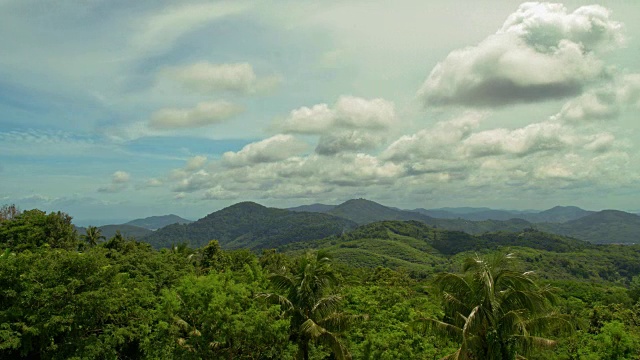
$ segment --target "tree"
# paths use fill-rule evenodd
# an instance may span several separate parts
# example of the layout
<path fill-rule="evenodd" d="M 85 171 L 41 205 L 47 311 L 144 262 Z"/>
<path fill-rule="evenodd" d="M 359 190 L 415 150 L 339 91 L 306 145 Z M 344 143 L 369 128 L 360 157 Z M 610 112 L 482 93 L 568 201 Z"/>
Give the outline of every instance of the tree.
<path fill-rule="evenodd" d="M 61 212 L 52 212 L 48 214 L 45 212 L 37 209 L 33 209 L 19 214 L 10 221 L 4 221 L 0 227 L 0 244 L 8 247 L 15 251 L 32 250 L 41 247 L 57 248 L 71 250 L 77 248 L 77 233 L 71 221 L 72 217 L 65 213 Z"/>
<path fill-rule="evenodd" d="M 97 245 L 100 240 L 102 240 L 107 239 L 102 234 L 100 228 L 93 226 L 89 226 L 86 230 L 86 234 L 85 234 L 80 237 L 86 242 L 88 246 L 93 247 Z"/>
<path fill-rule="evenodd" d="M 350 354 L 338 337 L 337 332 L 345 330 L 350 324 L 364 317 L 349 315 L 337 311 L 342 299 L 340 295 L 328 293 L 330 289 L 338 284 L 337 274 L 332 269 L 330 256 L 321 252 L 315 254 L 309 253 L 302 257 L 292 275 L 285 272 L 270 275 L 270 282 L 279 293 L 261 294 L 266 298 L 275 300 L 283 307 L 285 316 L 290 317 L 290 340 L 298 345 L 298 359 L 309 360 L 310 342 L 319 342 L 330 347 L 336 359 L 351 359 Z"/>
<path fill-rule="evenodd" d="M 477 256 L 465 259 L 463 265 L 463 274 L 443 273 L 437 276 L 436 283 L 442 294 L 445 312 L 443 320 L 426 319 L 427 326 L 436 333 L 457 339 L 461 345 L 456 351 L 445 358 L 450 359 L 516 359 L 529 354 L 535 348 L 549 348 L 555 346 L 555 341 L 542 337 L 547 332 L 561 328 L 571 328 L 567 317 L 554 313 L 551 308 L 555 300 L 553 289 L 547 286 L 539 288 L 534 281 L 531 272 L 520 273 L 512 269 L 513 254 L 499 253 L 486 260 Z"/>
<path fill-rule="evenodd" d="M 0 224 L 5 221 L 9 221 L 12 220 L 22 213 L 21 212 L 15 204 L 7 205 L 6 204 L 1 207 L 0 208 Z"/>

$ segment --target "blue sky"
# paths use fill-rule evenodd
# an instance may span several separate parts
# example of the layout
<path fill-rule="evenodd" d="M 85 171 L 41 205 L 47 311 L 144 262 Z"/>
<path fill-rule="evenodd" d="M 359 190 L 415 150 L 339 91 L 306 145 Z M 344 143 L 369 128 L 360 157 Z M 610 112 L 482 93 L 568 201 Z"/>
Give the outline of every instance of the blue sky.
<path fill-rule="evenodd" d="M 640 6 L 629 1 L 542 3 L 522 3 L 515 1 L 372 1 L 274 2 L 228 1 L 0 0 L 0 193 L 0 203 L 15 203 L 22 209 L 66 210 L 80 223 L 104 223 L 170 213 L 193 219 L 245 199 L 280 208 L 317 202 L 334 204 L 358 196 L 399 207 L 481 206 L 522 209 L 575 205 L 590 209 L 614 208 L 637 211 L 640 163 L 638 147 L 640 96 L 640 25 L 636 19 Z"/>

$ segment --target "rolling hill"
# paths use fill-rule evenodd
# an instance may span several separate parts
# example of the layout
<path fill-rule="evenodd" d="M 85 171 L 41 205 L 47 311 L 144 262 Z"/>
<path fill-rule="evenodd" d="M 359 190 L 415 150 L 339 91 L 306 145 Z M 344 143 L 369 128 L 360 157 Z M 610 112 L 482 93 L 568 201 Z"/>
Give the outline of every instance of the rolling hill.
<path fill-rule="evenodd" d="M 574 220 L 559 224 L 554 224 L 548 223 L 535 225 L 540 229 L 558 234 L 570 236 L 593 243 L 606 244 L 636 244 L 640 243 L 640 216 L 622 211 L 614 210 L 603 210 Z"/>
<path fill-rule="evenodd" d="M 292 242 L 319 239 L 338 234 L 356 227 L 354 222 L 327 214 L 306 212 L 295 212 L 282 209 L 268 208 L 252 202 L 242 202 L 212 213 L 201 219 L 189 224 L 173 224 L 158 230 L 142 239 L 157 248 L 168 247 L 174 244 L 185 242 L 193 247 L 200 247 L 207 244 L 210 240 L 217 239 L 223 248 L 231 249 L 240 248 L 257 249 L 277 247 Z"/>
<path fill-rule="evenodd" d="M 150 230 L 155 230 L 173 224 L 188 224 L 194 221 L 185 219 L 173 214 L 169 215 L 157 216 L 153 216 L 140 219 L 133 220 L 126 223 L 125 225 L 131 225 L 141 227 Z"/>
<path fill-rule="evenodd" d="M 289 208 L 286 210 L 301 212 L 316 212 L 325 213 L 335 208 L 337 206 L 335 205 L 329 205 L 317 203 L 309 205 L 303 205 L 295 207 Z"/>
<path fill-rule="evenodd" d="M 435 220 L 427 216 L 417 213 L 409 211 L 394 209 L 366 199 L 351 199 L 335 207 L 326 213 L 336 216 L 348 219 L 362 225 L 378 221 L 389 220 L 414 220 L 428 222 Z"/>
<path fill-rule="evenodd" d="M 113 237 L 118 230 L 124 237 L 133 237 L 137 239 L 140 239 L 145 237 L 154 232 L 153 231 L 137 226 L 125 224 L 118 225 L 105 225 L 97 227 L 101 230 L 101 234 L 107 239 Z M 86 228 L 82 227 L 76 227 L 79 235 L 82 235 L 86 233 Z"/>
<path fill-rule="evenodd" d="M 337 206 L 328 212 L 329 214 L 348 219 L 362 225 L 380 221 L 390 221 L 394 220 L 403 221 L 418 221 L 428 225 L 448 230 L 461 231 L 473 234 L 478 234 L 486 232 L 501 231 L 520 231 L 531 226 L 530 222 L 520 219 L 513 219 L 505 221 L 494 220 L 474 221 L 463 219 L 438 219 L 412 211 L 402 210 L 391 208 L 369 200 L 361 199 L 354 199 L 345 202 Z"/>
<path fill-rule="evenodd" d="M 380 266 L 405 269 L 418 274 L 427 274 L 446 269 L 448 257 L 474 251 L 481 252 L 505 247 L 512 248 L 527 248 L 535 254 L 539 251 L 556 253 L 559 258 L 566 257 L 567 253 L 584 251 L 596 247 L 584 241 L 530 229 L 518 232 L 501 232 L 472 235 L 458 231 L 451 231 L 432 227 L 418 221 L 382 221 L 361 226 L 344 234 L 316 241 L 292 243 L 279 248 L 285 252 L 294 252 L 309 249 L 323 249 L 334 255 L 339 262 L 358 267 L 375 267 Z"/>
<path fill-rule="evenodd" d="M 433 218 L 448 219 L 462 219 L 474 221 L 496 220 L 503 221 L 514 219 L 521 219 L 533 223 L 549 222 L 552 223 L 562 223 L 568 221 L 575 220 L 595 212 L 586 210 L 573 206 L 557 206 L 550 209 L 538 212 L 530 211 L 497 210 L 486 208 L 454 208 L 428 209 L 420 208 L 411 210 Z"/>

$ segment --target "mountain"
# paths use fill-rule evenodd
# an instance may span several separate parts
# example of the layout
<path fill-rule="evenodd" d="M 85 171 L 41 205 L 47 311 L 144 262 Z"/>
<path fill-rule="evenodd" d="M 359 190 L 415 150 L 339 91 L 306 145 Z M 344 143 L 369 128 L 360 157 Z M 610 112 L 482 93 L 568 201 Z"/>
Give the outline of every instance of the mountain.
<path fill-rule="evenodd" d="M 433 209 L 429 210 L 427 209 L 419 208 L 412 211 L 421 213 L 421 214 L 436 218 L 445 219 L 462 219 L 474 221 L 497 220 L 509 220 L 515 218 L 522 218 L 522 214 L 517 212 L 502 210 L 496 210 L 485 208 L 455 208 Z M 470 209 L 470 212 L 463 212 L 462 209 Z M 450 210 L 444 210 L 446 209 L 452 209 Z"/>
<path fill-rule="evenodd" d="M 505 221 L 513 219 L 522 219 L 532 223 L 539 223 L 543 222 L 558 223 L 575 220 L 595 212 L 589 211 L 573 206 L 558 206 L 541 212 L 531 211 L 497 210 L 486 208 L 470 208 L 466 207 L 460 208 L 451 208 L 429 209 L 420 208 L 412 210 L 421 214 L 435 218 L 442 219 L 462 219 L 474 221 L 496 220 Z"/>
<path fill-rule="evenodd" d="M 546 223 L 544 224 L 537 224 L 536 227 L 542 230 L 558 234 L 570 236 L 594 243 L 605 244 L 609 243 L 624 244 L 636 244 L 640 243 L 640 216 L 622 211 L 614 210 L 603 210 L 574 220 L 559 224 Z"/>
<path fill-rule="evenodd" d="M 295 207 L 290 208 L 286 209 L 290 211 L 305 212 L 316 212 L 325 213 L 335 208 L 337 206 L 335 205 L 328 205 L 317 203 L 309 205 L 303 205 Z"/>
<path fill-rule="evenodd" d="M 366 199 L 351 199 L 339 205 L 327 212 L 329 214 L 351 220 L 359 224 L 366 224 L 378 221 L 387 220 L 415 220 L 424 222 L 428 222 L 433 219 L 425 215 L 419 213 L 403 210 L 394 209 Z"/>
<path fill-rule="evenodd" d="M 550 209 L 538 213 L 526 214 L 518 217 L 534 223 L 548 222 L 553 223 L 563 223 L 569 221 L 576 220 L 594 213 L 595 212 L 586 210 L 573 206 L 557 206 Z"/>
<path fill-rule="evenodd" d="M 105 225 L 97 227 L 101 230 L 101 233 L 107 240 L 115 235 L 116 231 L 120 231 L 121 234 L 126 237 L 133 237 L 138 240 L 152 233 L 152 231 L 148 229 L 141 227 L 132 225 L 124 224 L 118 225 Z M 82 227 L 75 227 L 79 235 L 82 235 L 86 234 L 86 228 Z"/>
<path fill-rule="evenodd" d="M 153 216 L 141 219 L 138 219 L 127 222 L 126 225 L 131 225 L 141 227 L 150 230 L 155 230 L 173 224 L 187 224 L 193 222 L 193 221 L 185 219 L 173 214 L 168 215 L 160 216 Z"/>
<path fill-rule="evenodd" d="M 512 219 L 504 221 L 493 220 L 477 221 L 473 221 L 459 218 L 451 219 L 437 219 L 414 211 L 400 210 L 388 207 L 366 199 L 351 199 L 337 206 L 327 213 L 351 220 L 361 225 L 379 221 L 390 221 L 394 220 L 405 221 L 419 221 L 428 225 L 444 229 L 456 231 L 463 231 L 472 234 L 478 234 L 486 232 L 501 231 L 519 231 L 531 227 L 530 223 L 521 219 Z"/>
<path fill-rule="evenodd" d="M 212 213 L 201 219 L 189 224 L 173 224 L 158 230 L 142 239 L 157 248 L 168 247 L 174 244 L 185 242 L 192 247 L 200 247 L 206 245 L 209 241 L 214 239 L 218 240 L 221 246 L 228 249 L 243 248 L 253 249 L 274 248 L 292 242 L 318 239 L 338 234 L 356 227 L 354 222 L 327 214 L 307 212 L 298 212 L 282 209 L 268 208 L 252 202 L 242 202 Z"/>

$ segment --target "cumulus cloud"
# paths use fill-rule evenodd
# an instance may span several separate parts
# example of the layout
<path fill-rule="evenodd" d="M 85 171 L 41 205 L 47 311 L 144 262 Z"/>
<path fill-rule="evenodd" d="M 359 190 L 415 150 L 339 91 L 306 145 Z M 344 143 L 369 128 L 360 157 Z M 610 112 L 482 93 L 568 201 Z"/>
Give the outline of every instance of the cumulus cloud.
<path fill-rule="evenodd" d="M 351 131 L 345 131 L 340 133 L 323 135 L 320 138 L 316 147 L 315 152 L 321 155 L 333 155 L 344 152 L 358 152 L 372 150 L 382 145 L 385 141 L 385 137 L 380 134 L 355 130 Z"/>
<path fill-rule="evenodd" d="M 124 171 L 116 171 L 112 174 L 111 183 L 108 185 L 98 188 L 97 192 L 108 193 L 115 193 L 120 192 L 124 190 L 128 187 L 130 180 L 130 174 Z"/>
<path fill-rule="evenodd" d="M 187 162 L 184 169 L 187 171 L 193 171 L 197 170 L 201 168 L 206 164 L 207 158 L 204 156 L 196 156 L 191 158 L 187 161 Z"/>
<path fill-rule="evenodd" d="M 229 166 L 244 166 L 249 164 L 273 162 L 286 159 L 290 157 L 301 153 L 307 148 L 307 144 L 290 135 L 279 134 L 258 142 L 252 143 L 247 145 L 237 152 L 228 152 L 224 153 L 222 158 L 225 164 Z"/>
<path fill-rule="evenodd" d="M 165 130 L 202 127 L 222 122 L 238 114 L 244 110 L 241 107 L 232 103 L 221 100 L 216 101 L 199 103 L 195 108 L 167 108 L 160 110 L 153 114 L 149 123 L 150 128 L 160 130 Z"/>
<path fill-rule="evenodd" d="M 552 119 L 575 124 L 604 120 L 611 120 L 617 118 L 622 111 L 628 107 L 633 107 L 640 108 L 640 74 L 630 74 L 621 77 L 612 82 L 588 91 L 580 96 L 569 101 L 563 106 L 559 113 L 553 116 Z"/>
<path fill-rule="evenodd" d="M 235 192 L 229 191 L 220 185 L 216 185 L 214 188 L 209 189 L 204 192 L 203 199 L 208 200 L 222 200 L 237 199 L 240 194 Z"/>
<path fill-rule="evenodd" d="M 390 145 L 382 154 L 382 158 L 398 162 L 417 159 L 449 159 L 457 155 L 454 150 L 459 143 L 471 134 L 474 129 L 478 127 L 481 119 L 486 115 L 480 112 L 468 112 L 457 118 L 451 120 L 439 122 L 432 129 L 425 129 L 411 135 L 404 135 Z"/>
<path fill-rule="evenodd" d="M 138 189 L 151 188 L 164 186 L 162 185 L 165 183 L 161 180 L 157 178 L 150 178 L 143 183 L 135 186 Z"/>
<path fill-rule="evenodd" d="M 548 122 L 534 123 L 518 129 L 510 130 L 502 128 L 483 131 L 473 134 L 463 141 L 462 145 L 464 149 L 465 154 L 471 157 L 477 157 L 506 154 L 521 156 L 525 156 L 539 151 L 558 150 L 571 145 L 575 141 L 560 124 Z"/>
<path fill-rule="evenodd" d="M 292 111 L 288 117 L 278 125 L 285 133 L 310 134 L 322 135 L 341 129 L 353 130 L 358 129 L 366 129 L 372 131 L 382 131 L 394 125 L 398 120 L 393 102 L 382 99 L 373 99 L 369 100 L 351 96 L 341 96 L 331 109 L 328 104 L 318 104 L 311 107 L 302 107 Z"/>
<path fill-rule="evenodd" d="M 162 74 L 172 79 L 188 89 L 195 91 L 206 93 L 222 91 L 234 92 L 244 94 L 250 94 L 265 91 L 273 88 L 278 85 L 281 79 L 277 76 L 271 76 L 258 78 L 255 73 L 251 64 L 247 63 L 235 63 L 215 64 L 208 62 L 200 62 L 180 67 L 173 67 L 165 69 Z"/>
<path fill-rule="evenodd" d="M 600 52 L 620 46 L 623 41 L 622 24 L 610 19 L 610 11 L 598 5 L 582 6 L 570 14 L 562 4 L 539 3 L 523 3 L 517 11 L 509 16 L 500 30 L 477 45 L 453 51 L 434 68 L 418 92 L 418 97 L 427 105 L 457 105 L 482 107 L 534 102 L 579 95 L 587 85 L 608 76 L 608 71 L 598 56 Z"/>

